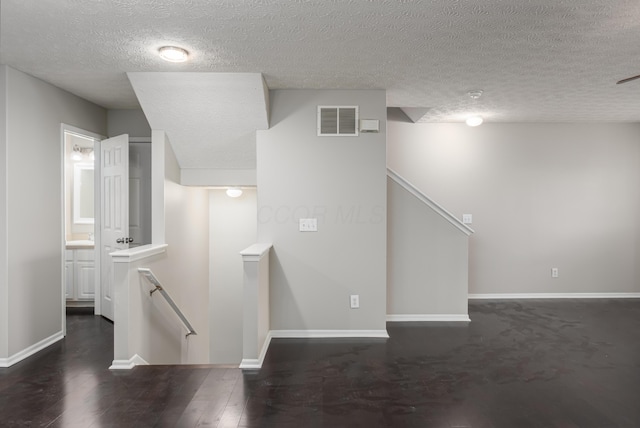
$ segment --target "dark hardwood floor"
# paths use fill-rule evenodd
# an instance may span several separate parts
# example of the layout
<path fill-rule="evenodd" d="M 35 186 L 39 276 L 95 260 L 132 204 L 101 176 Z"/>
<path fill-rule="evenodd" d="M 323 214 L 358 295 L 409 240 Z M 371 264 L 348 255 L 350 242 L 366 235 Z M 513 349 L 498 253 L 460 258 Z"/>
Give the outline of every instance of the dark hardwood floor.
<path fill-rule="evenodd" d="M 8 369 L 0 369 L 0 426 L 103 427 L 459 427 L 525 428 L 530 427 L 578 428 L 640 427 L 640 300 L 543 300 L 535 301 L 472 301 L 470 307 L 471 323 L 389 323 L 390 339 L 328 340 L 274 339 L 261 371 L 242 371 L 238 369 L 202 366 L 146 366 L 127 371 L 108 371 L 112 358 L 113 326 L 104 319 L 89 315 L 68 315 L 68 335 L 63 341 Z"/>

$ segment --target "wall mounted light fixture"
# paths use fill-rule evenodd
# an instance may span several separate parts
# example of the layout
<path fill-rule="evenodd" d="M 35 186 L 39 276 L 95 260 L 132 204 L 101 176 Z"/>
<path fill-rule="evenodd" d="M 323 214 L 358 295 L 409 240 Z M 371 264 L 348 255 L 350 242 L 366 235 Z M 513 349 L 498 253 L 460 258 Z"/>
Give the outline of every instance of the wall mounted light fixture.
<path fill-rule="evenodd" d="M 71 155 L 71 159 L 74 161 L 82 161 L 84 157 L 84 156 L 88 156 L 90 160 L 94 160 L 95 158 L 93 148 L 81 147 L 76 144 L 73 147 L 73 151 Z"/>

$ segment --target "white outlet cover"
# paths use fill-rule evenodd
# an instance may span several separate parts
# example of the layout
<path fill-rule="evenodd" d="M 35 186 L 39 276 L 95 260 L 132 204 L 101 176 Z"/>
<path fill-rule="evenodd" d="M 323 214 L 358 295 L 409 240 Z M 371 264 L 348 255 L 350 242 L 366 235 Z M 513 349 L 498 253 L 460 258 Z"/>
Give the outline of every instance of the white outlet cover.
<path fill-rule="evenodd" d="M 472 214 L 463 214 L 462 219 L 463 224 L 472 224 Z"/>

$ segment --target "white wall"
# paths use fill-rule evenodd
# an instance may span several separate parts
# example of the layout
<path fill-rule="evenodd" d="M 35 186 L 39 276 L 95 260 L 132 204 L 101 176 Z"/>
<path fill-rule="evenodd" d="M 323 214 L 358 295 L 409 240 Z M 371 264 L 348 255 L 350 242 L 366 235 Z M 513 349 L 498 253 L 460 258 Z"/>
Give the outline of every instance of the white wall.
<path fill-rule="evenodd" d="M 470 293 L 561 293 L 640 292 L 640 272 L 637 268 L 640 248 L 640 227 L 637 220 L 640 213 L 640 124 L 486 124 L 473 129 L 460 124 L 412 124 L 393 108 L 388 118 L 388 165 L 459 218 L 465 213 L 472 213 L 474 234 L 470 240 Z M 559 268 L 559 278 L 551 279 L 551 267 Z"/>
<path fill-rule="evenodd" d="M 162 154 L 152 154 L 154 161 L 152 171 L 164 173 L 164 220 L 165 240 L 168 247 L 165 254 L 132 264 L 129 275 L 130 283 L 140 284 L 140 288 L 130 290 L 132 343 L 130 348 L 151 364 L 205 364 L 209 362 L 209 319 L 208 315 L 209 289 L 209 199 L 207 189 L 185 187 L 176 183 L 180 176 L 179 166 L 169 142 L 162 131 L 154 131 L 153 150 L 165 148 Z M 137 267 L 150 268 L 199 334 L 184 339 L 186 332 L 173 312 L 157 292 L 150 298 L 148 292 L 152 287 L 136 272 Z M 165 163 L 159 167 L 155 162 L 163 157 Z M 153 242 L 158 245 L 164 242 Z"/>
<path fill-rule="evenodd" d="M 258 232 L 258 241 L 275 245 L 270 255 L 271 291 L 271 330 L 385 330 L 386 298 L 386 182 L 385 137 L 386 102 L 384 91 L 353 91 L 275 90 L 270 93 L 271 107 L 271 129 L 257 132 Z M 380 134 L 362 134 L 358 137 L 317 137 L 316 118 L 318 105 L 360 105 L 360 118 L 380 120 Z M 318 233 L 302 233 L 298 231 L 298 219 L 312 216 L 318 219 Z M 349 309 L 349 294 L 359 294 L 361 309 Z"/>
<path fill-rule="evenodd" d="M 243 322 L 243 264 L 240 252 L 256 242 L 257 234 L 257 198 L 255 189 L 245 189 L 239 198 L 229 198 L 223 189 L 209 191 L 210 235 L 209 263 L 210 271 L 209 315 L 210 319 L 210 362 L 217 364 L 239 364 L 242 358 Z"/>
<path fill-rule="evenodd" d="M 42 81 L 9 67 L 2 66 L 4 75 L 6 119 L 6 151 L 1 173 L 7 179 L 2 200 L 6 216 L 2 225 L 7 237 L 3 241 L 10 250 L 2 261 L 2 269 L 6 276 L 7 308 L 0 308 L 8 314 L 6 329 L 9 325 L 6 354 L 10 356 L 62 331 L 62 277 L 63 203 L 61 122 L 99 134 L 106 134 L 106 110 Z"/>
<path fill-rule="evenodd" d="M 466 320 L 468 312 L 468 247 L 469 237 L 390 178 L 388 182 L 388 237 L 387 282 L 387 314 L 391 316 L 419 315 L 410 320 L 419 320 L 422 315 L 454 315 Z"/>
<path fill-rule="evenodd" d="M 208 303 L 209 299 L 209 257 L 208 253 L 209 239 L 209 202 L 207 189 L 186 187 L 179 185 L 179 166 L 169 143 L 167 141 L 165 155 L 165 237 L 168 245 L 167 254 L 169 261 L 159 272 L 170 289 L 174 291 L 174 299 L 198 332 L 198 337 L 190 338 L 189 361 L 183 362 L 198 363 L 207 363 L 209 359 Z"/>

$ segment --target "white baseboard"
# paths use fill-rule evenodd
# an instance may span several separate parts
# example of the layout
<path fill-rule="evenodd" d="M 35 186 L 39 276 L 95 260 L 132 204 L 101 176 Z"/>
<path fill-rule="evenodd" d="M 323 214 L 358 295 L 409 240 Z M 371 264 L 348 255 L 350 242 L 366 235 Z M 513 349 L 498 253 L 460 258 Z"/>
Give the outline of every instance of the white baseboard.
<path fill-rule="evenodd" d="M 640 293 L 494 293 L 489 294 L 469 294 L 468 299 L 631 299 L 640 298 Z"/>
<path fill-rule="evenodd" d="M 259 356 L 257 359 L 250 359 L 246 358 L 242 360 L 239 366 L 240 369 L 260 369 L 262 365 L 272 338 L 389 338 L 388 334 L 386 330 L 272 330 L 268 333 Z"/>
<path fill-rule="evenodd" d="M 267 335 L 265 340 L 261 351 L 257 359 L 242 359 L 242 360 L 239 366 L 240 369 L 260 369 L 262 366 L 269 346 L 272 338 L 272 332 L 270 331 Z"/>
<path fill-rule="evenodd" d="M 58 341 L 64 338 L 62 331 L 60 331 L 40 341 L 35 344 L 28 347 L 7 358 L 0 358 L 0 367 L 4 368 L 9 367 L 48 347 Z"/>
<path fill-rule="evenodd" d="M 271 334 L 273 338 L 389 338 L 388 334 L 386 330 L 272 330 Z"/>
<path fill-rule="evenodd" d="M 128 360 L 113 360 L 112 365 L 108 368 L 111 370 L 129 370 L 133 368 L 138 365 L 149 365 L 149 363 L 137 354 L 136 354 Z"/>
<path fill-rule="evenodd" d="M 468 314 L 387 314 L 387 322 L 412 322 L 416 321 L 425 322 L 423 321 L 432 322 L 469 322 L 471 321 Z"/>

